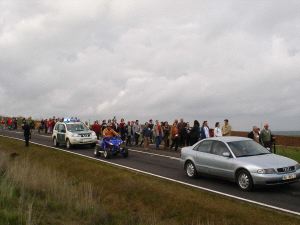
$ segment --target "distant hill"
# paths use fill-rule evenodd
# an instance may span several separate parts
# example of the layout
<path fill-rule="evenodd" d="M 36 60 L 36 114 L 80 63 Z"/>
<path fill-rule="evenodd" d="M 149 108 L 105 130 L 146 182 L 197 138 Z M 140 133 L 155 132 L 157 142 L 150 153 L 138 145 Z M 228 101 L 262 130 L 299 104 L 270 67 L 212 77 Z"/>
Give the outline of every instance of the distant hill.
<path fill-rule="evenodd" d="M 273 134 L 277 135 L 290 136 L 295 136 L 299 137 L 298 136 L 300 137 L 300 131 L 273 131 L 272 130 Z"/>

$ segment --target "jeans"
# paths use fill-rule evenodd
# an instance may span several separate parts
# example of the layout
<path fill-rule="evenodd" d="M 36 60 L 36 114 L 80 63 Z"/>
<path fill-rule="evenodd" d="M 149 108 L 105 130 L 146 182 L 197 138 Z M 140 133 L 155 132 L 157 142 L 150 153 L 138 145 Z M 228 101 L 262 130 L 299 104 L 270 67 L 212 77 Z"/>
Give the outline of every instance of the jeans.
<path fill-rule="evenodd" d="M 162 140 L 162 136 L 157 136 L 155 137 L 156 149 L 159 149 L 159 145 L 160 145 Z"/>

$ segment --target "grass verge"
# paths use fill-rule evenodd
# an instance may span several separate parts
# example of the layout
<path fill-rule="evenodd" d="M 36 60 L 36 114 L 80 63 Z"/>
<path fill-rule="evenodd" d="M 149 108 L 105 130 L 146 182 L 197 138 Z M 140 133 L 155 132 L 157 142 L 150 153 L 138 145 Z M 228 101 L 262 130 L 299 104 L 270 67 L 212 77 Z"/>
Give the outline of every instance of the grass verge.
<path fill-rule="evenodd" d="M 51 149 L 32 145 L 26 151 L 23 142 L 7 139 L 0 137 L 0 166 L 1 170 L 0 183 L 0 224 L 7 225 L 37 224 L 74 225 L 112 224 L 129 225 L 180 225 L 237 225 L 294 225 L 299 224 L 299 217 L 277 212 L 235 200 L 198 190 L 188 187 L 119 168 Z"/>
<path fill-rule="evenodd" d="M 298 148 L 293 147 L 289 147 L 277 146 L 276 153 L 280 155 L 288 157 L 297 161 L 298 162 L 300 162 L 300 149 Z"/>

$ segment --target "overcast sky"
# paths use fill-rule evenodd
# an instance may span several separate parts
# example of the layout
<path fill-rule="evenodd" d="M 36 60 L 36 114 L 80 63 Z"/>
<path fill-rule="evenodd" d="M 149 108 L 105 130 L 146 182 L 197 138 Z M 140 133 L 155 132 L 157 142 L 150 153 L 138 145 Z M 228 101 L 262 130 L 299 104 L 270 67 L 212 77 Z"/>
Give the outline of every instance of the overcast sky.
<path fill-rule="evenodd" d="M 0 0 L 0 114 L 31 116 L 38 118 L 53 116 L 76 116 L 86 119 L 106 119 L 114 116 L 118 118 L 147 120 L 151 118 L 170 121 L 182 117 L 189 121 L 196 119 L 200 121 L 208 120 L 211 127 L 218 121 L 228 118 L 235 130 L 248 130 L 253 125 L 260 126 L 262 122 L 268 121 L 272 130 L 300 130 L 300 0 L 238 0 L 234 1 L 190 0 L 57 0 Z"/>

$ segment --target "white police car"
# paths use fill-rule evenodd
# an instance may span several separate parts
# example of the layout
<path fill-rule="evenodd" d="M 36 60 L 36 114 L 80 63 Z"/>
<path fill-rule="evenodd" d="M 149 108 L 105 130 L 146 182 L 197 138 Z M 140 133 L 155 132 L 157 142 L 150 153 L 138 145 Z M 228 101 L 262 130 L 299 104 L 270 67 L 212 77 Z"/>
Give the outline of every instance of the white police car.
<path fill-rule="evenodd" d="M 57 147 L 60 145 L 64 145 L 69 149 L 74 145 L 86 145 L 88 144 L 92 146 L 90 147 L 95 147 L 97 141 L 97 137 L 94 131 L 92 131 L 83 123 L 76 119 L 65 119 L 64 122 L 57 122 L 54 128 L 52 136 L 53 144 L 53 145 Z"/>

